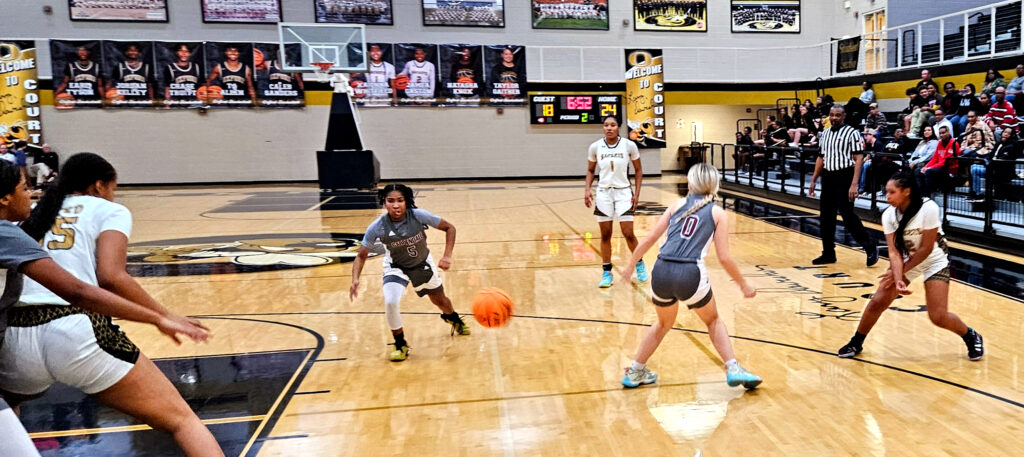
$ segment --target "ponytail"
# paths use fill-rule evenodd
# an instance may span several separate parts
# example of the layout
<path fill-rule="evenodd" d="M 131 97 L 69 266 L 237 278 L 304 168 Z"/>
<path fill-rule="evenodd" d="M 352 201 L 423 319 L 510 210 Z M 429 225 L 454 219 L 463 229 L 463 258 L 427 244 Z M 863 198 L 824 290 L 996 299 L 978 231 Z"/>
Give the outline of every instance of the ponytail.
<path fill-rule="evenodd" d="M 703 207 L 713 202 L 717 195 L 719 188 L 720 180 L 717 169 L 707 163 L 704 162 L 693 165 L 687 174 L 687 182 L 689 190 L 694 194 L 699 195 L 704 195 L 703 199 L 683 213 L 679 218 L 684 219 L 699 210 Z"/>
<path fill-rule="evenodd" d="M 51 228 L 55 221 L 66 197 L 75 192 L 83 192 L 98 181 L 107 182 L 116 180 L 117 176 L 116 171 L 112 165 L 97 154 L 89 153 L 80 153 L 69 157 L 61 168 L 56 182 L 48 187 L 29 217 L 21 226 L 24 231 L 35 240 L 40 241 Z"/>
<path fill-rule="evenodd" d="M 914 218 L 921 208 L 924 202 L 922 193 L 912 172 L 903 171 L 894 175 L 890 180 L 895 182 L 897 187 L 903 189 L 910 189 L 910 203 L 899 222 L 894 238 L 897 249 L 902 256 L 909 256 L 909 250 L 906 245 L 904 234 L 906 227 L 910 220 Z"/>
<path fill-rule="evenodd" d="M 715 194 L 706 195 L 698 202 L 685 211 L 682 215 L 679 216 L 677 220 L 681 220 L 686 218 L 699 210 L 708 204 L 712 204 L 715 198 Z"/>

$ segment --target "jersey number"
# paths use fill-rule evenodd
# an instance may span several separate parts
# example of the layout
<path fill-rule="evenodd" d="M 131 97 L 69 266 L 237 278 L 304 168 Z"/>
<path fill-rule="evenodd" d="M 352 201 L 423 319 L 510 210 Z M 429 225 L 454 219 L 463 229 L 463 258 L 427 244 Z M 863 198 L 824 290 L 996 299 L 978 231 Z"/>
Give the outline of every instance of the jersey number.
<path fill-rule="evenodd" d="M 407 247 L 407 251 L 410 257 L 417 257 L 418 255 L 415 245 L 411 245 Z"/>
<path fill-rule="evenodd" d="M 63 237 L 62 240 L 52 240 L 47 243 L 47 249 L 52 250 L 67 250 L 73 247 L 75 240 L 75 232 L 72 224 L 77 222 L 78 217 L 58 217 L 51 229 L 51 233 L 56 237 Z"/>
<path fill-rule="evenodd" d="M 683 222 L 680 234 L 682 238 L 690 238 L 694 233 L 698 225 L 699 217 L 695 215 L 691 215 Z"/>

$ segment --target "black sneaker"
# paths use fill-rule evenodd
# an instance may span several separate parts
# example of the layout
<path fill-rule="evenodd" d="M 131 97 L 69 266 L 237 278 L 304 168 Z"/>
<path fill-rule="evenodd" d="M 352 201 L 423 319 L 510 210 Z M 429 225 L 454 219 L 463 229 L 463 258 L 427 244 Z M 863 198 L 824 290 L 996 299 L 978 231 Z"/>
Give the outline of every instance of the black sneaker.
<path fill-rule="evenodd" d="M 867 267 L 871 267 L 878 263 L 879 255 L 877 246 L 873 246 L 866 249 L 867 253 L 867 257 L 866 262 Z"/>
<path fill-rule="evenodd" d="M 862 346 L 856 345 L 851 342 L 843 346 L 837 353 L 838 357 L 843 358 L 851 358 L 857 355 L 862 352 L 863 348 Z"/>
<path fill-rule="evenodd" d="M 976 361 L 981 359 L 984 355 L 984 348 L 983 339 L 981 335 L 972 329 L 969 329 L 970 338 L 965 339 L 968 351 L 968 356 L 971 361 Z"/>
<path fill-rule="evenodd" d="M 812 262 L 813 265 L 818 265 L 836 263 L 836 259 L 834 255 L 830 256 L 827 256 L 823 254 L 817 258 L 813 259 Z"/>

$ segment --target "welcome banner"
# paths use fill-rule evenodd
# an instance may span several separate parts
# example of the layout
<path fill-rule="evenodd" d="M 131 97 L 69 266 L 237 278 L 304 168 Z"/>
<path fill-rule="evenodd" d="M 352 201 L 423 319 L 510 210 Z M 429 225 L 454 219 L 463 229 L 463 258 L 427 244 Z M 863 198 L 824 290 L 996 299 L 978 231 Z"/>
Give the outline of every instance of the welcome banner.
<path fill-rule="evenodd" d="M 664 81 L 664 69 L 661 49 L 626 49 L 626 70 L 625 74 L 626 90 L 626 120 L 630 139 L 634 141 L 639 148 L 666 148 Z"/>
<path fill-rule="evenodd" d="M 32 145 L 41 146 L 43 142 L 37 77 L 38 63 L 34 41 L 0 41 L 0 84 L 4 88 L 0 93 L 0 143 L 8 145 L 20 141 L 24 141 Z"/>

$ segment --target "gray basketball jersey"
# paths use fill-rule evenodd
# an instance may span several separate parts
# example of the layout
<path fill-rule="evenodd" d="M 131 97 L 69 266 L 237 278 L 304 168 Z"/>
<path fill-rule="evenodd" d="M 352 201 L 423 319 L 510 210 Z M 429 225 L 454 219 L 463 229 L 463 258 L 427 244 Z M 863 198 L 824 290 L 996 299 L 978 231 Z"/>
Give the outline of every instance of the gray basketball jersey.
<path fill-rule="evenodd" d="M 391 221 L 390 217 L 386 214 L 382 216 L 381 220 L 383 228 L 383 232 L 379 239 L 387 248 L 393 265 L 402 268 L 413 268 L 425 262 L 429 253 L 426 238 L 426 225 L 415 216 L 415 211 L 409 209 L 404 220 L 396 223 Z"/>
<path fill-rule="evenodd" d="M 694 195 L 687 198 L 686 202 L 672 215 L 667 232 L 667 238 L 660 250 L 658 258 L 664 260 L 680 262 L 701 262 L 706 254 L 716 228 L 712 213 L 714 206 L 713 202 L 706 205 L 685 218 L 681 217 L 687 210 L 701 201 L 703 197 Z"/>

